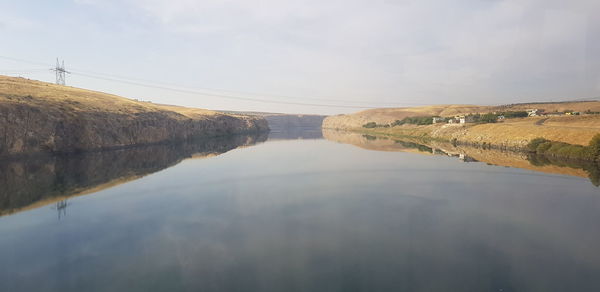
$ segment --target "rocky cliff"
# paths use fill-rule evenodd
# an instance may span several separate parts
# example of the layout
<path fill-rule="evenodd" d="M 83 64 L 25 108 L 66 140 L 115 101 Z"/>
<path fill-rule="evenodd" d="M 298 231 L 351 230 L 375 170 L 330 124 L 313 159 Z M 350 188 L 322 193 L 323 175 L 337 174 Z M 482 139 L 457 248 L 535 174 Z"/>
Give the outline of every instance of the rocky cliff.
<path fill-rule="evenodd" d="M 206 110 L 156 104 L 128 99 L 108 94 L 24 79 L 0 76 L 0 156 L 41 152 L 68 152 L 114 148 L 157 143 L 176 140 L 185 140 L 198 137 L 220 136 L 232 134 L 269 131 L 265 118 L 240 115 L 224 114 Z"/>

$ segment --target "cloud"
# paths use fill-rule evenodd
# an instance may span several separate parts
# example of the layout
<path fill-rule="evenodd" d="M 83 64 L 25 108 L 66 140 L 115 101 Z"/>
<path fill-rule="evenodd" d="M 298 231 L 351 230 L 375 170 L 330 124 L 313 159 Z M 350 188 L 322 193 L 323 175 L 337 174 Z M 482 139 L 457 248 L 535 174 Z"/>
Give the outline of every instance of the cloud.
<path fill-rule="evenodd" d="M 599 25 L 592 13 L 599 6 L 593 1 L 579 1 L 575 4 L 558 1 L 521 0 L 499 1 L 464 1 L 454 2 L 424 1 L 299 1 L 291 3 L 286 1 L 252 1 L 130 0 L 130 4 L 168 31 L 199 38 L 208 35 L 221 35 L 225 41 L 223 45 L 241 46 L 256 57 L 278 62 L 278 73 L 293 68 L 297 71 L 287 79 L 310 80 L 311 86 L 317 86 L 330 93 L 332 88 L 344 95 L 353 95 L 352 91 L 375 96 L 396 96 L 406 100 L 427 98 L 433 103 L 438 96 L 447 96 L 453 99 L 474 102 L 486 96 L 493 97 L 488 102 L 496 102 L 495 98 L 516 98 L 518 94 L 540 96 L 558 87 L 557 78 L 564 88 L 579 89 L 579 94 L 587 94 L 596 84 L 585 85 L 587 92 L 576 79 L 589 75 L 598 76 L 598 70 L 585 70 L 590 57 L 586 52 Z M 320 80 L 328 80 L 314 83 L 311 75 Z"/>
<path fill-rule="evenodd" d="M 67 29 L 72 40 L 86 39 L 94 45 L 88 49 L 83 41 L 71 44 L 65 53 L 72 47 L 80 52 L 101 50 L 123 55 L 121 64 L 115 64 L 114 70 L 125 70 L 152 62 L 152 67 L 171 72 L 167 78 L 192 84 L 196 82 L 205 86 L 297 96 L 329 96 L 339 99 L 419 103 L 501 103 L 537 99 L 598 95 L 600 75 L 600 39 L 600 19 L 593 14 L 600 9 L 600 1 L 518 0 L 463 0 L 459 1 L 409 0 L 256 1 L 218 0 L 74 0 L 75 14 L 55 31 Z M 23 29 L 20 19 L 37 22 L 49 27 L 61 21 L 32 17 L 6 9 L 0 15 L 5 27 L 2 31 Z M 147 74 L 144 78 L 152 78 L 150 70 L 137 70 L 135 74 Z M 52 39 L 55 30 L 47 29 L 48 39 Z"/>

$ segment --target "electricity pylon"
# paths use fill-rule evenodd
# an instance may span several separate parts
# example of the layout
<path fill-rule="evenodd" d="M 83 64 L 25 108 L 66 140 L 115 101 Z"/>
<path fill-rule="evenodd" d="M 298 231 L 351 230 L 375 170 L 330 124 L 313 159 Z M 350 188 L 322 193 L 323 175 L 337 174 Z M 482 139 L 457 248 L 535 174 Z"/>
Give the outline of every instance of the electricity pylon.
<path fill-rule="evenodd" d="M 61 85 L 65 85 L 65 78 L 66 74 L 70 74 L 70 72 L 66 71 L 65 68 L 63 59 L 62 63 L 63 64 L 59 63 L 58 57 L 56 60 L 56 67 L 50 70 L 55 71 L 56 77 L 56 84 Z"/>

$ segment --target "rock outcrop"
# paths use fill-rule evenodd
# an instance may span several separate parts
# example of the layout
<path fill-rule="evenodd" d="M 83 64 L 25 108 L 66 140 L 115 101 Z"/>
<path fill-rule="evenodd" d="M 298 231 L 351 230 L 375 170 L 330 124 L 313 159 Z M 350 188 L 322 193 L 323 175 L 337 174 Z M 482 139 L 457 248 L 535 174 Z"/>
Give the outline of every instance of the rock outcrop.
<path fill-rule="evenodd" d="M 0 156 L 41 152 L 71 152 L 125 147 L 137 145 L 154 144 L 168 141 L 185 140 L 193 138 L 268 131 L 267 121 L 260 117 L 224 114 L 206 110 L 156 104 L 128 99 L 98 92 L 62 86 L 19 78 L 0 77 Z"/>

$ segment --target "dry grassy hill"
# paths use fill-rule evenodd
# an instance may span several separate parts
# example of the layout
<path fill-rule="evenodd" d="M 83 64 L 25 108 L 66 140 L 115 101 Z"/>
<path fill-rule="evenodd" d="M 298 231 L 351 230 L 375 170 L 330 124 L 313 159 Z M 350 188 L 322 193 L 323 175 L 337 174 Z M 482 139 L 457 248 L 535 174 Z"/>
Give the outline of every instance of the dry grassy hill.
<path fill-rule="evenodd" d="M 424 137 L 445 140 L 452 140 L 472 144 L 480 144 L 484 143 L 509 148 L 524 148 L 530 140 L 537 137 L 574 144 L 586 145 L 595 134 L 600 133 L 600 115 L 563 116 L 555 117 L 536 117 L 516 119 L 508 119 L 502 123 L 454 125 L 438 124 L 423 126 L 407 125 L 385 128 L 366 129 L 361 126 L 371 121 L 380 124 L 388 124 L 406 117 L 423 116 L 438 116 L 447 117 L 462 114 L 510 111 L 520 111 L 530 109 L 541 109 L 548 112 L 571 110 L 583 112 L 587 111 L 600 112 L 600 101 L 582 101 L 578 102 L 542 103 L 535 103 L 493 106 L 455 105 L 426 106 L 422 107 L 373 109 L 347 115 L 330 116 L 323 121 L 323 128 L 378 132 L 382 134 Z"/>
<path fill-rule="evenodd" d="M 142 102 L 113 95 L 99 92 L 19 78 L 0 76 L 0 155 L 29 153 L 42 151 L 63 152 L 108 148 L 157 143 L 172 140 L 181 140 L 199 136 L 217 136 L 238 133 L 269 130 L 264 118 L 219 113 L 207 110 Z"/>
<path fill-rule="evenodd" d="M 529 109 L 542 109 L 548 112 L 561 112 L 567 110 L 579 111 L 583 112 L 587 110 L 596 111 L 600 111 L 600 101 L 579 101 L 577 102 L 537 103 L 529 103 L 493 106 L 463 105 L 443 105 L 397 108 L 387 108 L 371 109 L 351 114 L 333 116 L 326 119 L 324 122 L 324 128 L 341 129 L 346 129 L 360 127 L 366 123 L 371 122 L 375 122 L 379 124 L 388 124 L 407 117 L 428 116 L 433 116 L 450 117 L 456 115 L 508 111 L 521 111 Z"/>
<path fill-rule="evenodd" d="M 360 127 L 369 122 L 375 122 L 378 124 L 388 124 L 407 117 L 422 116 L 451 116 L 459 114 L 484 111 L 492 107 L 485 107 L 473 105 L 438 105 L 436 106 L 408 107 L 402 108 L 387 108 L 371 109 L 351 114 L 331 116 L 325 119 L 323 123 L 323 128 L 338 129 L 347 129 Z"/>

